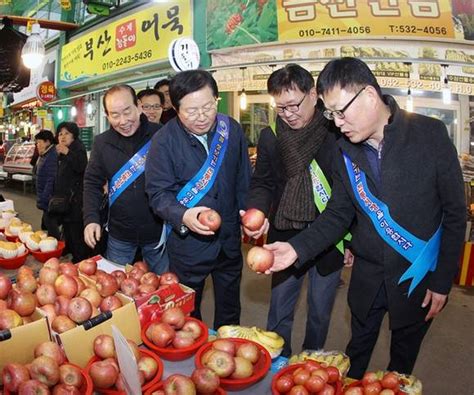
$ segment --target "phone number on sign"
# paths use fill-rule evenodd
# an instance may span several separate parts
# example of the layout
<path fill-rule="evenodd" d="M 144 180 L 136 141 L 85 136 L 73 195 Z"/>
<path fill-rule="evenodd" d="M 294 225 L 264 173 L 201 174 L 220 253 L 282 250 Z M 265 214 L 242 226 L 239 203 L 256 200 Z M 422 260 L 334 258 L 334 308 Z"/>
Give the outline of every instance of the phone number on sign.
<path fill-rule="evenodd" d="M 135 53 L 135 54 L 117 58 L 114 60 L 107 61 L 102 64 L 102 70 L 114 69 L 113 68 L 132 63 L 135 63 L 141 60 L 148 59 L 152 57 L 153 53 L 151 49 L 144 51 Z"/>
<path fill-rule="evenodd" d="M 350 26 L 346 28 L 330 27 L 314 28 L 306 29 L 300 29 L 298 33 L 301 38 L 307 37 L 322 36 L 338 35 L 345 34 L 368 34 L 372 32 L 369 26 Z"/>

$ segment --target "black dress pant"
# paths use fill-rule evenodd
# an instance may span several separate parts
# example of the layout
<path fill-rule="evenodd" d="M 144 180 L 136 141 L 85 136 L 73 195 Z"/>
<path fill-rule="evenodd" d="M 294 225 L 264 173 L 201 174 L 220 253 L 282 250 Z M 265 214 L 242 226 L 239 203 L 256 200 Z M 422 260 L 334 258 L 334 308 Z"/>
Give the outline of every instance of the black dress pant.
<path fill-rule="evenodd" d="M 388 309 L 388 304 L 385 286 L 382 284 L 366 319 L 362 321 L 352 314 L 351 319 L 351 327 L 352 337 L 346 349 L 346 354 L 350 357 L 351 365 L 348 376 L 355 379 L 360 379 L 365 372 L 370 361 L 371 355 L 376 344 L 383 318 Z M 387 370 L 408 374 L 412 373 L 423 339 L 427 332 L 431 323 L 431 319 L 429 322 L 421 321 L 405 327 L 394 329 L 391 332 L 390 360 Z"/>
<path fill-rule="evenodd" d="M 65 242 L 67 246 L 68 250 L 72 255 L 72 262 L 77 263 L 83 260 L 92 256 L 92 251 L 86 244 L 84 240 L 84 231 L 82 222 L 63 222 L 63 231 Z"/>
<path fill-rule="evenodd" d="M 238 325 L 240 321 L 241 306 L 240 301 L 240 287 L 242 272 L 243 260 L 240 254 L 234 258 L 230 258 L 221 250 L 218 256 L 215 260 L 205 261 L 195 265 L 178 264 L 174 261 L 170 252 L 170 270 L 178 275 L 181 283 L 195 290 L 195 309 L 191 315 L 196 318 L 202 320 L 200 307 L 206 278 L 211 274 L 213 281 L 215 304 L 214 329 L 216 330 L 223 325 Z"/>

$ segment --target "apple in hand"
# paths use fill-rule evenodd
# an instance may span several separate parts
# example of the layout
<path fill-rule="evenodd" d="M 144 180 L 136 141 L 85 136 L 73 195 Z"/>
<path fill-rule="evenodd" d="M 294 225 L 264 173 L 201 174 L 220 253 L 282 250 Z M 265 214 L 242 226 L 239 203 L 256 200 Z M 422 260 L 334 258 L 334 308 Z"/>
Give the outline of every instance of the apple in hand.
<path fill-rule="evenodd" d="M 251 231 L 256 231 L 260 229 L 264 224 L 265 220 L 265 214 L 261 211 L 255 208 L 249 208 L 242 217 L 241 220 L 243 226 Z"/>
<path fill-rule="evenodd" d="M 254 246 L 248 252 L 246 260 L 247 264 L 250 268 L 252 270 L 258 273 L 263 273 L 272 267 L 274 259 L 273 253 L 263 248 L 264 247 Z"/>
<path fill-rule="evenodd" d="M 218 230 L 221 225 L 222 220 L 218 212 L 212 209 L 208 209 L 203 211 L 198 214 L 198 219 L 200 223 L 210 228 L 208 229 L 214 232 Z"/>

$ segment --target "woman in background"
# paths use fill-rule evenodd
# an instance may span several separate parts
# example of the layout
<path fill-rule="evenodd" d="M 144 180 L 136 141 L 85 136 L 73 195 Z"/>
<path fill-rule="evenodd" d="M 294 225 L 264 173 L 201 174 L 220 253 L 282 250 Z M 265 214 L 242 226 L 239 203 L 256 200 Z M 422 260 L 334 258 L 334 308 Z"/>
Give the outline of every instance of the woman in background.
<path fill-rule="evenodd" d="M 62 216 L 61 221 L 63 225 L 63 231 L 66 247 L 72 255 L 72 261 L 76 263 L 90 256 L 90 250 L 86 245 L 83 238 L 83 221 L 82 217 L 83 197 L 83 180 L 84 174 L 87 164 L 87 155 L 85 147 L 79 138 L 79 128 L 75 122 L 63 122 L 58 125 L 56 133 L 57 140 L 56 151 L 58 155 L 58 167 L 54 195 L 69 197 L 69 210 Z"/>

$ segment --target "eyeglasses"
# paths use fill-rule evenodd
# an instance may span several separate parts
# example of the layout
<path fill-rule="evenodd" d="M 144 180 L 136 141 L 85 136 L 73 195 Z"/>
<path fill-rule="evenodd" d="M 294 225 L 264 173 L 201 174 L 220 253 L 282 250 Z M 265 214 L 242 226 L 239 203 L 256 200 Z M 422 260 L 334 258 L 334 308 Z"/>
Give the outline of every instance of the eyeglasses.
<path fill-rule="evenodd" d="M 184 114 L 187 119 L 193 121 L 197 119 L 198 119 L 201 114 L 206 117 L 210 115 L 215 109 L 217 104 L 217 100 L 216 98 L 213 102 L 209 103 L 204 106 L 200 108 L 191 108 L 183 111 Z"/>
<path fill-rule="evenodd" d="M 295 113 L 298 112 L 301 105 L 305 99 L 307 95 L 306 92 L 305 94 L 301 100 L 298 104 L 292 104 L 285 106 L 277 106 L 276 112 L 280 115 L 283 115 L 285 111 L 287 111 L 291 113 Z"/>
<path fill-rule="evenodd" d="M 326 109 L 323 113 L 324 117 L 329 120 L 334 120 L 335 118 L 340 119 L 344 119 L 345 117 L 344 113 L 349 107 L 357 98 L 366 88 L 367 87 L 364 87 L 340 110 L 334 110 L 334 111 Z"/>
<path fill-rule="evenodd" d="M 158 110 L 162 108 L 162 105 L 158 104 L 151 105 L 149 104 L 146 104 L 142 105 L 143 110 L 147 110 L 145 111 L 152 110 Z"/>

